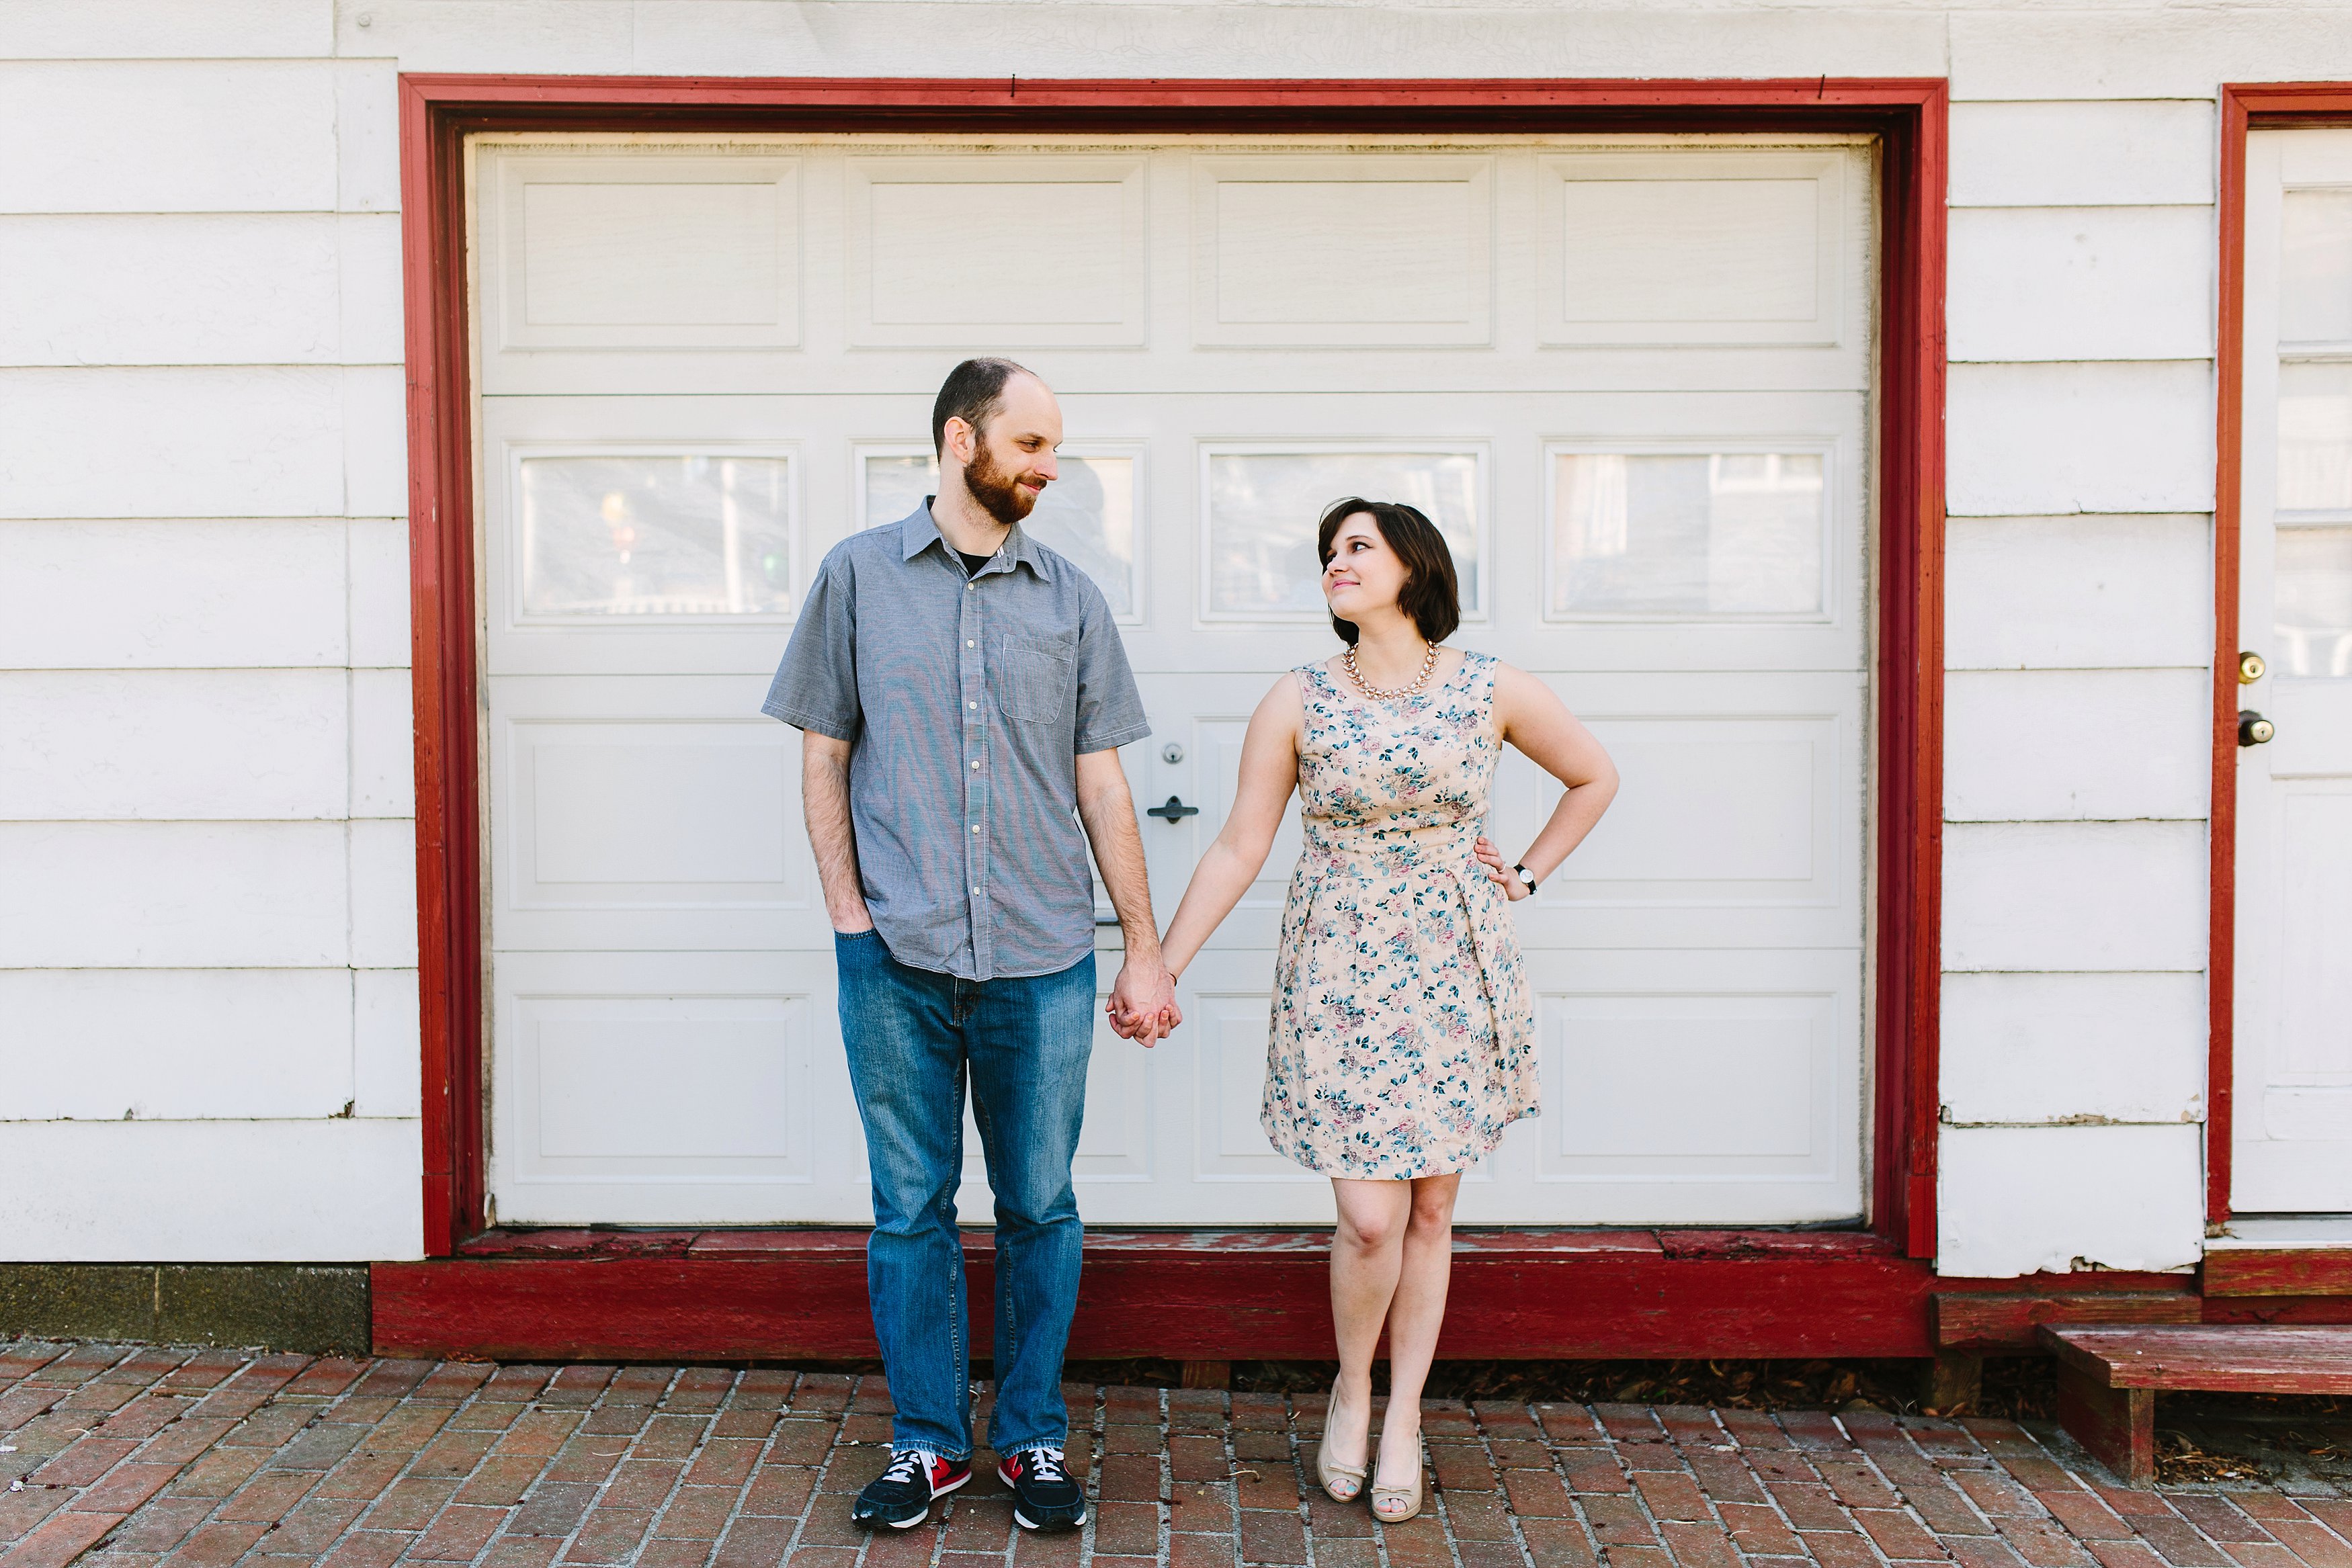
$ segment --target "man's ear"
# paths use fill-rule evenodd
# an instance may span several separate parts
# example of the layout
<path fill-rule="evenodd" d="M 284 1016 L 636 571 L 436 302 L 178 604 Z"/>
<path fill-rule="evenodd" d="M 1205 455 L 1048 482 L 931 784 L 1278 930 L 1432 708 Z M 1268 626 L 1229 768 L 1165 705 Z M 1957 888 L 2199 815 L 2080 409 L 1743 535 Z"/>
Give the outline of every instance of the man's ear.
<path fill-rule="evenodd" d="M 943 455 L 952 457 L 959 465 L 969 465 L 974 454 L 974 430 L 970 423 L 960 417 L 950 417 L 945 423 L 943 434 Z"/>

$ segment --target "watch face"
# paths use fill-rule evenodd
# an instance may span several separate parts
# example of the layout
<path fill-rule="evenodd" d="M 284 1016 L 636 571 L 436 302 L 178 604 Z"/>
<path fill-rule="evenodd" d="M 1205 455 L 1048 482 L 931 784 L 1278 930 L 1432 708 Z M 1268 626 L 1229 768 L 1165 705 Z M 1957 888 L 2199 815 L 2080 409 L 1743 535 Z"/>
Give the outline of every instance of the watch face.
<path fill-rule="evenodd" d="M 1523 866 L 1514 866 L 1514 871 L 1523 884 L 1531 891 L 1537 886 L 1537 878 Z"/>

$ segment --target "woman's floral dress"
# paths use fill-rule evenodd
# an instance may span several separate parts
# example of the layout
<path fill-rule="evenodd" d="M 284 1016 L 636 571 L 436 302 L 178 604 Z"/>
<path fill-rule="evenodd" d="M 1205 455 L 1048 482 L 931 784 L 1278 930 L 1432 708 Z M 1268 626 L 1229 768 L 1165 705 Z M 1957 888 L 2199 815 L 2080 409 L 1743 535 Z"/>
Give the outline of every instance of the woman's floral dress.
<path fill-rule="evenodd" d="M 1262 1124 L 1277 1151 L 1328 1176 L 1398 1180 L 1465 1171 L 1494 1148 L 1510 1121 L 1537 1113 L 1538 1072 L 1531 1001 L 1507 897 L 1474 857 L 1502 743 L 1493 717 L 1496 661 L 1473 652 L 1451 678 L 1416 695 L 1377 701 L 1346 687 L 1318 663 L 1297 670 L 1307 715 L 1298 768 L 1306 844 L 1288 890 L 1276 966 Z"/>

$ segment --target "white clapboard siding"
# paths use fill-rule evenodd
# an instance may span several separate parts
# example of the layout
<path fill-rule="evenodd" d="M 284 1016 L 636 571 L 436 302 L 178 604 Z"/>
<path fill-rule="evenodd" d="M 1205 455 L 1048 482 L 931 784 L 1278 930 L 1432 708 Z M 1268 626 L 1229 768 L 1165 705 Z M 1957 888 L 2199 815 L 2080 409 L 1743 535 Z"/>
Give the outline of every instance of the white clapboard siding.
<path fill-rule="evenodd" d="M 398 146 L 398 64 L 390 58 L 340 58 L 333 63 L 333 95 L 336 133 L 336 209 L 348 213 L 395 214 L 400 208 L 400 170 Z M 381 50 L 360 48 L 346 53 L 377 56 Z"/>
<path fill-rule="evenodd" d="M 1950 269 L 1947 307 L 1949 358 L 1957 361 L 2187 360 L 2212 354 L 2214 236 L 2212 209 L 2189 206 L 1977 208 L 1950 214 Z"/>
<path fill-rule="evenodd" d="M 334 75 L 328 61 L 79 61 L 0 63 L 0 144 L 13 151 L 0 164 L 0 213 L 325 211 L 334 208 L 336 169 Z"/>
<path fill-rule="evenodd" d="M 1336 13 L 1310 7 L 1255 8 L 1242 31 L 1249 63 L 1236 67 L 1236 18 L 1213 5 L 1160 6 L 1145 16 L 1116 5 L 1069 5 L 1043 16 L 1024 6 L 951 5 L 926 13 L 920 32 L 909 34 L 905 15 L 887 5 L 843 6 L 816 21 L 794 9 L 738 5 L 628 5 L 625 0 L 522 0 L 451 15 L 441 0 L 374 0 L 362 10 L 344 6 L 338 17 L 338 49 L 356 53 L 396 52 L 404 71 L 633 71 L 719 75 L 885 75 L 1100 77 L 1113 59 L 1122 75 L 1192 77 L 1223 75 L 1424 78 L 1491 78 L 1505 60 L 1514 74 L 1555 77 L 1944 75 L 1945 22 L 1940 13 L 1790 8 L 1716 11 L 1662 21 L 1656 14 L 1528 7 L 1469 12 L 1401 8 Z"/>
<path fill-rule="evenodd" d="M 1947 974 L 1942 984 L 1940 1100 L 1946 1123 L 1957 1124 L 2034 1124 L 2091 1120 L 2119 1123 L 2196 1122 L 2204 1119 L 2209 1013 L 2205 977 L 2192 973 Z"/>
<path fill-rule="evenodd" d="M 344 969 L 0 969 L 0 1016 L 7 1019 L 11 1065 L 4 1114 L 6 1121 L 333 1117 L 353 1101 L 352 974 Z"/>
<path fill-rule="evenodd" d="M 339 274 L 339 358 L 346 364 L 403 364 L 405 350 L 400 220 L 394 213 L 344 213 L 337 219 Z"/>
<path fill-rule="evenodd" d="M 2203 1233 L 2200 1127 L 2178 1125 L 1943 1128 L 1938 1143 L 1938 1271 L 1966 1277 L 2006 1277 L 2045 1271 L 2063 1274 L 2090 1267 L 2133 1270 L 2183 1270 L 2200 1260 Z"/>
<path fill-rule="evenodd" d="M 2208 810 L 2211 744 L 2210 690 L 2206 673 L 2197 670 L 1950 672 L 1945 688 L 1945 813 L 1948 821 L 1977 822 L 2158 818 L 2203 820 Z"/>
<path fill-rule="evenodd" d="M 420 1144 L 414 1121 L 353 1118 L 275 1121 L 59 1122 L 0 1125 L 0 1164 L 12 1173 L 7 1197 L 9 1258 L 19 1261 L 357 1261 L 414 1258 L 421 1255 Z"/>
<path fill-rule="evenodd" d="M 349 794 L 348 677 L 333 670 L 145 671 L 16 672 L 0 676 L 0 821 L 337 819 L 346 815 Z"/>
<path fill-rule="evenodd" d="M 341 520 L 247 520 L 134 522 L 0 521 L 0 669 L 82 669 L 341 666 L 346 661 L 345 527 Z M 404 606 L 400 648 L 405 659 Z"/>
<path fill-rule="evenodd" d="M 420 1016 L 417 972 L 412 969 L 359 969 L 352 971 L 352 1081 L 356 1115 L 415 1117 L 420 1113 L 421 1092 Z"/>
<path fill-rule="evenodd" d="M 2198 970 L 2204 965 L 2207 930 L 2205 834 L 2202 822 L 1949 823 L 1944 832 L 1944 967 L 1948 970 Z"/>
<path fill-rule="evenodd" d="M 342 455 L 343 489 L 341 508 L 350 515 L 365 516 L 404 515 L 408 496 L 405 444 L 406 392 L 404 371 L 397 365 L 352 367 L 341 371 Z"/>
<path fill-rule="evenodd" d="M 2216 110 L 2210 100 L 2071 101 L 1959 102 L 1952 106 L 1949 200 L 1954 208 L 2211 204 L 2215 200 L 2214 153 Z"/>
<path fill-rule="evenodd" d="M 415 830 L 413 821 L 395 820 L 357 820 L 349 823 L 350 927 L 350 963 L 360 968 L 414 968 L 417 962 Z"/>
<path fill-rule="evenodd" d="M 332 9 L 330 0 L 210 0 L 194 7 L 179 0 L 75 0 L 74 5 L 17 5 L 0 8 L 0 59 L 146 57 L 169 58 L 323 56 L 332 49 Z"/>
<path fill-rule="evenodd" d="M 406 818 L 415 815 L 415 766 L 413 688 L 409 672 L 402 669 L 354 669 L 349 674 L 351 749 L 349 814 L 354 818 Z"/>
<path fill-rule="evenodd" d="M 361 668 L 408 668 L 411 658 L 411 632 L 408 527 L 404 520 L 358 517 L 348 523 L 348 618 L 351 665 Z"/>
<path fill-rule="evenodd" d="M 344 965 L 348 960 L 348 828 L 341 822 L 0 823 L 0 938 L 11 967 L 299 967 Z"/>
<path fill-rule="evenodd" d="M 2187 514 L 2109 517 L 1954 518 L 1948 526 L 1946 545 L 1947 669 L 2207 667 L 2211 655 L 2212 549 L 2209 517 Z"/>
<path fill-rule="evenodd" d="M 339 220 L 331 214 L 142 214 L 0 216 L 0 289 L 13 305 L 0 319 L 0 365 L 138 365 L 334 362 L 339 353 L 342 243 Z"/>
<path fill-rule="evenodd" d="M 2073 512 L 2172 512 L 2210 510 L 2215 487 L 2211 364 L 2188 362 L 1954 365 L 1950 370 L 1947 427 L 1949 451 L 1948 509 L 1955 517 L 2059 514 Z"/>
<path fill-rule="evenodd" d="M 311 517 L 345 513 L 345 378 L 388 377 L 397 393 L 401 372 L 391 368 L 349 371 L 329 367 L 247 367 L 243 368 L 47 369 L 0 371 L 0 510 L 12 517 L 63 518 Z M 396 445 L 405 438 L 397 425 L 363 434 L 362 447 Z M 395 500 L 373 508 L 377 516 L 405 512 L 404 481 Z M 366 401 L 379 418 L 384 411 L 380 397 Z"/>
<path fill-rule="evenodd" d="M 2100 11 L 1954 10 L 1949 14 L 1949 70 L 1955 99 L 2211 99 L 2220 82 L 2251 80 L 2322 80 L 2352 77 L 2352 33 L 2336 8 L 2231 7 L 2197 9 L 2156 7 Z"/>

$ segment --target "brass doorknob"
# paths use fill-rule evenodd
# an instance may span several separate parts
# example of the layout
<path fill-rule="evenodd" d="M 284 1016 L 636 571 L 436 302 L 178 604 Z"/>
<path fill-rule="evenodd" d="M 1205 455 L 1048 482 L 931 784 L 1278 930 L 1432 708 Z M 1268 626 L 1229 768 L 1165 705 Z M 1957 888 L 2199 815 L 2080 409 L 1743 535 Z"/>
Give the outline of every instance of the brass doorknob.
<path fill-rule="evenodd" d="M 2242 685 L 2250 685 L 2263 678 L 2266 672 L 2266 662 L 2260 653 L 2249 651 L 2241 653 L 2238 664 L 2238 677 Z"/>
<path fill-rule="evenodd" d="M 2238 743 L 2242 747 L 2263 744 L 2272 740 L 2275 734 L 2275 725 L 2255 710 L 2241 710 L 2239 716 Z"/>

